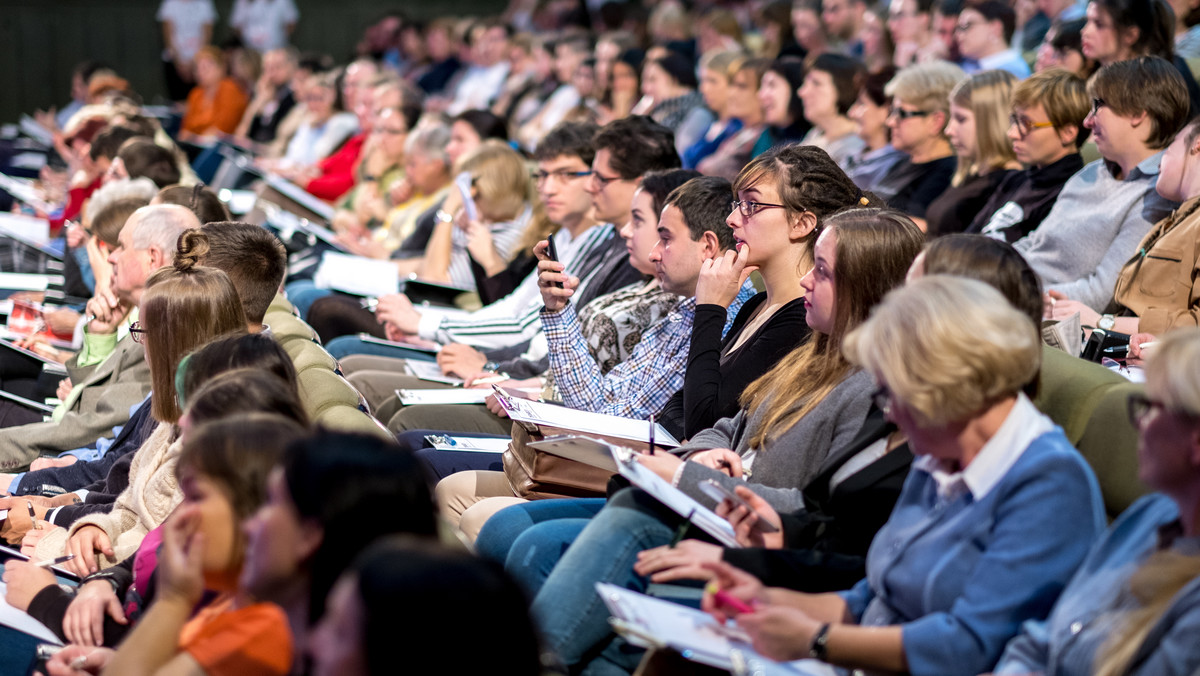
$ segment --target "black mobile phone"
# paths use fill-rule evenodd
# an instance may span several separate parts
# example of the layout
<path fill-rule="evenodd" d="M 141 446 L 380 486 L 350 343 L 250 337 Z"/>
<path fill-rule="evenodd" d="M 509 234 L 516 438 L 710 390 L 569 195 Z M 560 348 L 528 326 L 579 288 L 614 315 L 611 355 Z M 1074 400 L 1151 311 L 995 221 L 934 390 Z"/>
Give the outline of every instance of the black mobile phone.
<path fill-rule="evenodd" d="M 557 252 L 555 242 L 552 236 L 547 239 L 548 245 L 546 253 L 550 261 L 559 262 L 559 258 Z M 563 284 L 560 282 L 555 282 L 554 285 L 559 288 L 563 288 Z"/>

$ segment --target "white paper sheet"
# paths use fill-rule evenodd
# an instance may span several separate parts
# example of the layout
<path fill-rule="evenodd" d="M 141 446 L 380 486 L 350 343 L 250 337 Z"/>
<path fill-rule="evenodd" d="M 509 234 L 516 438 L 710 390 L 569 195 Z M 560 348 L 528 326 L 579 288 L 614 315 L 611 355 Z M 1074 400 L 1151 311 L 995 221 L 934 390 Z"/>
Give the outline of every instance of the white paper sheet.
<path fill-rule="evenodd" d="M 620 474 L 630 480 L 632 484 L 645 491 L 684 518 L 716 539 L 724 546 L 730 548 L 740 548 L 734 529 L 729 523 L 714 512 L 678 489 L 638 462 L 633 458 L 633 454 L 619 448 L 614 454 Z"/>
<path fill-rule="evenodd" d="M 480 438 L 444 435 L 427 435 L 426 439 L 434 444 L 434 449 L 446 451 L 459 451 L 489 453 L 503 453 L 511 442 L 509 438 Z"/>
<path fill-rule="evenodd" d="M 33 636 L 44 642 L 60 645 L 64 643 L 52 631 L 23 611 L 17 610 L 6 602 L 7 585 L 0 581 L 0 624 Z"/>
<path fill-rule="evenodd" d="M 512 419 L 537 425 L 569 430 L 583 434 L 625 439 L 645 443 L 649 443 L 649 425 L 647 421 L 577 410 L 545 403 L 512 398 L 511 403 L 512 409 L 507 411 Z M 679 442 L 661 425 L 655 424 L 655 445 L 663 448 L 680 446 Z"/>
<path fill-rule="evenodd" d="M 460 386 L 464 384 L 464 379 L 448 376 L 443 374 L 440 367 L 434 362 L 426 361 L 415 359 L 404 359 L 405 367 L 411 375 L 426 381 L 444 383 L 450 385 Z"/>
<path fill-rule="evenodd" d="M 490 390 L 482 389 L 398 389 L 395 391 L 400 400 L 402 405 L 441 404 L 483 404 L 487 396 L 491 394 Z"/>

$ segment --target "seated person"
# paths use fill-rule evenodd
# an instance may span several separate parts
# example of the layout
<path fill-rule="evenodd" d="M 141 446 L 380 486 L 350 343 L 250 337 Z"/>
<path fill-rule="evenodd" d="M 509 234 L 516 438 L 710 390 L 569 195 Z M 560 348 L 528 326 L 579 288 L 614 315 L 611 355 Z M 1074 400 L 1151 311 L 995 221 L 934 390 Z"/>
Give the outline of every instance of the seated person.
<path fill-rule="evenodd" d="M 1079 312 L 1082 325 L 1133 335 L 1140 333 L 1163 334 L 1175 327 L 1200 325 L 1200 289 L 1197 285 L 1200 256 L 1197 247 L 1200 236 L 1200 179 L 1196 170 L 1200 165 L 1200 121 L 1194 120 L 1177 134 L 1163 154 L 1156 185 L 1158 195 L 1168 201 L 1181 203 L 1180 207 L 1160 221 L 1145 235 L 1132 257 L 1122 267 L 1117 278 L 1112 303 L 1100 309 L 1104 314 L 1062 292 L 1051 290 L 1048 317 L 1055 319 L 1065 319 Z"/>
<path fill-rule="evenodd" d="M 1058 292 L 1089 307 L 1103 309 L 1109 306 L 1120 271 L 1154 223 L 1164 219 L 1176 204 L 1153 192 L 1163 150 L 1184 124 L 1189 113 L 1187 95 L 1180 76 L 1171 64 L 1156 57 L 1142 57 L 1105 66 L 1089 81 L 1088 90 L 1094 102 L 1087 121 L 1103 158 L 1087 165 L 1064 185 L 1053 208 L 1039 227 L 1014 245 L 1038 274 L 1047 291 Z"/>
<path fill-rule="evenodd" d="M 963 231 L 993 194 L 997 186 L 1019 168 L 1010 143 L 1005 134 L 1007 118 L 1010 114 L 1010 101 L 1015 79 L 1007 71 L 993 70 L 975 73 L 960 82 L 950 94 L 950 120 L 947 126 L 947 135 L 957 154 L 957 169 L 949 187 L 928 206 L 925 219 L 928 236 L 933 237 Z"/>
<path fill-rule="evenodd" d="M 504 672 L 513 676 L 537 676 L 543 673 L 537 635 L 520 590 L 499 568 L 466 553 L 454 551 L 430 541 L 407 537 L 382 539 L 358 557 L 337 582 L 328 600 L 327 611 L 311 637 L 310 650 L 315 673 L 336 673 L 345 676 L 383 676 L 394 672 L 396 645 L 412 646 L 404 663 L 415 672 L 468 674 L 495 671 L 497 656 L 504 656 Z M 426 623 L 400 632 L 394 608 L 407 602 L 430 606 Z M 458 641 L 440 629 L 452 623 L 474 636 L 472 650 L 458 650 Z M 473 609 L 466 617 L 456 610 L 465 607 Z"/>
<path fill-rule="evenodd" d="M 308 419 L 299 400 L 295 374 L 287 354 L 273 341 L 262 336 L 243 335 L 233 338 L 214 341 L 190 355 L 184 372 L 187 382 L 181 391 L 185 395 L 188 429 L 192 430 L 211 422 L 253 414 L 270 414 L 283 417 L 307 427 Z M 114 647 L 139 619 L 155 597 L 154 557 L 161 540 L 160 527 L 150 531 L 135 553 L 114 566 L 83 578 L 78 590 L 62 588 L 40 576 L 31 575 L 15 586 L 10 582 L 8 602 L 20 601 L 18 608 L 26 611 L 64 639 L 87 646 L 105 645 Z"/>
<path fill-rule="evenodd" d="M 966 75 L 961 69 L 947 62 L 937 61 L 910 66 L 900 71 L 884 90 L 892 97 L 891 111 L 887 122 L 890 129 L 892 146 L 908 156 L 899 161 L 872 189 L 892 207 L 918 219 L 924 219 L 928 205 L 949 187 L 957 162 L 945 132 L 949 117 L 949 93 Z"/>
<path fill-rule="evenodd" d="M 679 161 L 670 131 L 645 117 L 636 116 L 612 122 L 599 130 L 593 140 L 594 156 L 589 184 L 571 186 L 575 191 L 584 188 L 591 194 L 595 218 L 605 223 L 597 228 L 591 219 L 577 221 L 573 232 L 565 227 L 555 235 L 557 250 L 563 263 L 582 280 L 580 294 L 595 280 L 610 291 L 627 285 L 627 262 L 616 249 L 615 224 L 627 221 L 631 196 L 641 175 L 646 171 L 678 167 Z M 381 323 L 386 323 L 389 337 L 415 337 L 443 344 L 458 342 L 485 349 L 514 346 L 529 340 L 538 332 L 539 324 L 535 321 L 541 304 L 537 296 L 536 278 L 531 275 L 508 296 L 461 319 L 452 318 L 430 307 L 417 311 L 404 294 L 382 298 L 376 314 Z M 328 349 L 336 358 L 346 355 L 340 341 L 333 341 Z"/>
<path fill-rule="evenodd" d="M 119 245 L 108 257 L 114 268 L 110 296 L 92 298 L 86 312 L 95 317 L 85 326 L 83 349 L 66 365 L 73 385 L 69 394 L 48 420 L 0 430 L 0 470 L 13 471 L 27 466 L 40 455 L 58 453 L 79 448 L 111 433 L 112 427 L 127 421 L 131 407 L 144 399 L 150 389 L 150 377 L 143 351 L 128 333 L 133 309 L 139 304 L 148 276 L 168 261 L 180 233 L 199 224 L 191 211 L 175 206 L 150 206 L 137 210 L 120 232 Z"/>
<path fill-rule="evenodd" d="M 218 48 L 210 45 L 198 50 L 194 59 L 197 86 L 189 93 L 179 135 L 182 141 L 198 142 L 207 137 L 234 133 L 249 101 L 237 84 L 227 74 L 227 66 L 224 53 Z"/>
<path fill-rule="evenodd" d="M 936 275 L 915 280 L 889 297 L 863 326 L 847 337 L 847 353 L 880 383 L 874 398 L 908 438 L 916 460 L 890 520 L 875 537 L 867 560 L 867 577 L 846 592 L 815 594 L 765 588 L 756 578 L 723 562 L 705 564 L 715 573 L 714 586 L 755 608 L 735 619 L 765 656 L 778 661 L 809 657 L 844 668 L 924 673 L 989 671 L 1024 621 L 1044 618 L 1105 525 L 1103 506 L 1095 476 L 1060 430 L 1020 392 L 1040 365 L 1041 343 L 1036 327 L 990 286 L 974 280 Z M 703 606 L 721 620 L 735 613 L 706 594 Z M 928 330 L 895 337 L 914 322 Z M 786 625 L 779 641 L 762 640 Z M 960 331 L 965 314 L 974 331 Z"/>
<path fill-rule="evenodd" d="M 814 268 L 803 277 L 810 338 L 747 389 L 741 400 L 748 404 L 735 415 L 696 435 L 676 452 L 637 455 L 639 463 L 706 505 L 714 502 L 699 491 L 699 482 L 711 479 L 731 489 L 744 483 L 743 460 L 753 459 L 752 483 L 771 506 L 792 511 L 803 504 L 800 489 L 817 475 L 832 451 L 846 447 L 856 436 L 870 405 L 870 377 L 843 360 L 840 338 L 862 322 L 887 290 L 900 282 L 921 247 L 924 237 L 912 222 L 897 212 L 873 208 L 850 208 L 830 217 L 816 243 Z M 495 514 L 480 533 L 476 549 L 491 559 L 504 559 L 528 590 L 537 590 L 532 610 L 551 648 L 569 668 L 582 668 L 609 643 L 610 633 L 602 603 L 594 595 L 594 583 L 603 580 L 644 590 L 644 579 L 631 573 L 638 551 L 668 543 L 684 518 L 647 505 L 654 502 L 639 490 L 629 489 L 617 492 L 607 504 L 602 500 L 542 500 L 512 507 Z M 869 285 L 861 270 L 873 270 Z"/>
<path fill-rule="evenodd" d="M 966 229 L 966 233 L 979 233 L 1013 242 L 1023 238 L 1039 225 L 1053 206 L 1067 180 L 1084 167 L 1078 150 L 1091 132 L 1083 123 L 1090 111 L 1085 81 L 1061 68 L 1037 73 L 1017 84 L 1012 93 L 1012 107 L 1008 134 L 1014 155 L 1026 168 L 1005 178 Z"/>
<path fill-rule="evenodd" d="M 850 178 L 864 190 L 875 192 L 878 184 L 887 174 L 895 164 L 906 156 L 890 143 L 891 135 L 888 122 L 890 112 L 891 98 L 885 92 L 886 85 L 895 77 L 896 69 L 889 67 L 882 71 L 866 75 L 854 105 L 847 111 L 847 116 L 855 122 L 857 135 L 865 142 L 860 151 L 848 157 L 842 166 Z"/>
<path fill-rule="evenodd" d="M 123 144 L 114 159 L 107 176 L 116 179 L 133 179 L 145 177 L 153 181 L 159 189 L 179 183 L 181 176 L 175 155 L 169 150 L 158 145 L 152 140 L 145 138 L 133 138 Z"/>
<path fill-rule="evenodd" d="M 282 157 L 257 162 L 265 169 L 279 172 L 285 175 L 306 169 L 329 156 L 358 131 L 359 123 L 353 111 L 344 111 L 336 77 L 331 73 L 311 75 L 304 85 L 301 97 L 304 106 L 305 114 L 299 126 L 292 135 Z"/>
<path fill-rule="evenodd" d="M 295 655 L 286 616 L 278 606 L 253 599 L 238 582 L 246 551 L 246 537 L 240 525 L 263 501 L 269 472 L 282 458 L 287 447 L 307 434 L 306 428 L 282 416 L 258 414 L 212 422 L 187 432 L 175 471 L 183 500 L 163 528 L 156 577 L 156 599 L 116 651 L 101 648 L 86 650 L 84 662 L 114 673 L 225 673 L 283 676 L 290 673 Z M 206 590 L 217 593 L 195 615 Z"/>
<path fill-rule="evenodd" d="M 285 175 L 313 195 L 329 202 L 334 202 L 341 198 L 356 184 L 355 172 L 361 162 L 364 146 L 374 129 L 377 111 L 403 106 L 404 96 L 401 87 L 392 80 L 385 78 L 373 88 L 364 88 L 360 91 L 354 112 L 358 118 L 359 131 L 348 139 L 334 152 L 306 171 Z"/>
<path fill-rule="evenodd" d="M 1158 493 L 1146 496 L 1127 509 L 1092 548 L 1046 619 L 1027 623 L 1020 634 L 1010 641 L 993 673 L 1126 674 L 1193 673 L 1200 664 L 1200 653 L 1193 638 L 1200 616 L 1200 593 L 1197 589 L 1200 561 L 1194 546 L 1197 536 L 1193 499 L 1188 497 L 1199 479 L 1195 462 L 1200 402 L 1192 375 L 1200 365 L 1200 330 L 1188 327 L 1164 336 L 1146 366 L 1146 394 L 1129 397 L 1129 415 L 1139 431 L 1139 477 Z M 1179 464 L 1174 459 L 1188 457 Z"/>
<path fill-rule="evenodd" d="M 768 59 L 740 57 L 729 66 L 728 92 L 724 114 L 731 119 L 726 128 L 727 130 L 737 123 L 738 129 L 727 134 L 722 131 L 720 143 L 704 157 L 697 161 L 696 169 L 706 175 L 720 176 L 730 180 L 734 180 L 752 157 L 754 146 L 764 131 L 763 120 L 763 109 L 758 99 L 759 86 L 763 75 L 770 63 Z M 703 140 L 696 145 L 704 144 Z"/>
<path fill-rule="evenodd" d="M 847 159 L 858 153 L 864 147 L 864 141 L 855 134 L 855 123 L 846 115 L 855 102 L 864 73 L 862 64 L 852 57 L 829 53 L 819 55 L 812 62 L 798 93 L 804 104 L 804 116 L 813 126 L 801 141 L 802 144 L 813 145 L 825 150 L 839 166 L 845 167 Z"/>
<path fill-rule="evenodd" d="M 251 100 L 235 133 L 239 142 L 257 149 L 263 149 L 275 140 L 280 124 L 296 105 L 299 94 L 292 90 L 291 83 L 299 65 L 300 52 L 292 46 L 268 51 L 262 56 L 262 73 L 257 83 Z"/>

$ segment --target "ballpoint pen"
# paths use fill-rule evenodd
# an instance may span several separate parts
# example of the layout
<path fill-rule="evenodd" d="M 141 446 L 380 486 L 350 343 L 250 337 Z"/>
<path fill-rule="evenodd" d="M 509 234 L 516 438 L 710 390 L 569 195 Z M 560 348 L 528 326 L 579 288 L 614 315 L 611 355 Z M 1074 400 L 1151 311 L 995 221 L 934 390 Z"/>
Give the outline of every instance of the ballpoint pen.
<path fill-rule="evenodd" d="M 28 512 L 33 528 L 41 530 L 41 526 L 37 524 L 36 514 L 33 506 L 31 501 L 27 500 L 27 506 Z"/>
<path fill-rule="evenodd" d="M 649 417 L 649 455 L 655 455 L 655 419 L 654 414 L 651 413 Z"/>

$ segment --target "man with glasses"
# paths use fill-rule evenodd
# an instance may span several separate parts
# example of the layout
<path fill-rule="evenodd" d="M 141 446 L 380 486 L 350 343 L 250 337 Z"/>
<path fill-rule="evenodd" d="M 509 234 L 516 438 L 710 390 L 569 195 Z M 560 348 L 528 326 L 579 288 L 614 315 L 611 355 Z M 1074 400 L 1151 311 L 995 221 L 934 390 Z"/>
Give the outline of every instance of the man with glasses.
<path fill-rule="evenodd" d="M 1013 242 L 1025 236 L 1040 224 L 1052 208 L 1067 180 L 1084 167 L 1079 148 L 1091 132 L 1083 123 L 1090 110 L 1085 81 L 1066 70 L 1053 69 L 1038 73 L 1019 83 L 1013 91 L 1012 112 L 1007 136 L 1012 143 L 1015 156 L 1027 168 L 1006 178 L 966 230 Z"/>
<path fill-rule="evenodd" d="M 114 426 L 124 424 L 129 418 L 131 409 L 145 398 L 150 389 L 149 370 L 142 347 L 135 342 L 129 331 L 148 278 L 153 272 L 173 260 L 177 239 L 184 230 L 200 226 L 199 219 L 189 210 L 176 204 L 142 207 L 132 215 L 118 237 L 118 247 L 108 256 L 113 268 L 110 294 L 102 292 L 88 303 L 83 348 L 67 365 L 72 386 L 69 394 L 53 413 L 50 420 L 0 430 L 0 470 L 11 471 L 27 466 L 40 455 L 48 455 L 83 447 L 111 434 Z"/>

